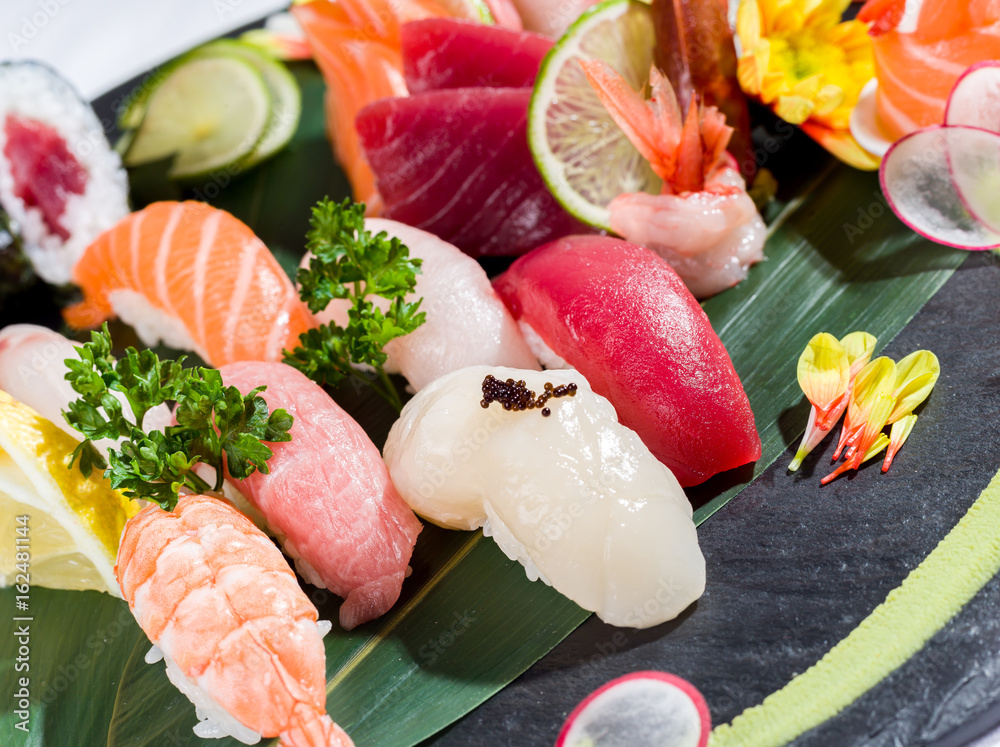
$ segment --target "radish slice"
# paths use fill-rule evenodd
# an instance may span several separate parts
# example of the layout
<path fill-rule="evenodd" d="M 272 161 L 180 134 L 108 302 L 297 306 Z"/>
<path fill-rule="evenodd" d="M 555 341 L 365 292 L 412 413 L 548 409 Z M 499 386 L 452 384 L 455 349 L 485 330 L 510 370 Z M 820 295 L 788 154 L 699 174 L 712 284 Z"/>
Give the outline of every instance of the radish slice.
<path fill-rule="evenodd" d="M 1000 61 L 991 60 L 975 64 L 965 71 L 956 83 L 949 97 L 945 115 L 945 125 L 965 125 L 1000 133 Z"/>
<path fill-rule="evenodd" d="M 907 135 L 895 143 L 883 159 L 880 169 L 881 186 L 890 206 L 900 219 L 918 233 L 936 242 L 958 248 L 976 250 L 1000 247 L 1000 135 L 980 129 L 961 126 L 934 126 Z"/>
<path fill-rule="evenodd" d="M 879 157 L 883 157 L 894 142 L 882 130 L 878 122 L 876 112 L 876 98 L 879 80 L 872 78 L 860 91 L 858 100 L 849 118 L 849 128 L 857 143 L 865 150 Z"/>
<path fill-rule="evenodd" d="M 672 674 L 654 671 L 643 671 L 629 674 L 611 681 L 592 693 L 577 706 L 567 719 L 556 742 L 556 747 L 616 747 L 623 744 L 632 747 L 705 747 L 712 729 L 707 705 L 701 693 L 687 681 Z"/>

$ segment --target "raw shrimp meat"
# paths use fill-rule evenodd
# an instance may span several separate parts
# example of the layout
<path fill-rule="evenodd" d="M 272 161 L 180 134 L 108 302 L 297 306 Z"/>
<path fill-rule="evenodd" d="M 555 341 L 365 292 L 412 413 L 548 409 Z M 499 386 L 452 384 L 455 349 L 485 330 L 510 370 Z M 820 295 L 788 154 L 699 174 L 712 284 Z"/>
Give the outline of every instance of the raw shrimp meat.
<path fill-rule="evenodd" d="M 194 733 L 202 739 L 230 735 L 250 745 L 262 736 L 280 736 L 281 747 L 353 747 L 352 739 L 325 714 L 325 654 L 322 638 L 329 629 L 329 622 L 317 622 L 317 611 L 300 588 L 293 572 L 272 542 L 228 503 L 204 495 L 185 495 L 171 512 L 149 505 L 128 521 L 122 536 L 115 573 L 123 595 L 140 626 L 155 646 L 145 660 L 153 664 L 161 654 L 166 661 L 168 678 L 197 706 L 199 721 Z"/>
<path fill-rule="evenodd" d="M 699 484 L 716 474 L 758 459 L 762 451 L 748 398 L 726 350 L 703 310 L 669 265 L 649 250 L 611 237 L 577 236 L 554 241 L 518 259 L 494 284 L 542 362 L 551 367 L 574 367 L 586 377 L 594 391 L 610 400 L 622 424 L 635 430 L 651 452 L 669 468 L 684 487 Z"/>
<path fill-rule="evenodd" d="M 994 0 L 923 0 L 922 4 L 902 0 L 871 0 L 860 10 L 859 19 L 873 23 L 872 31 L 878 87 L 876 97 L 876 114 L 879 125 L 891 140 L 896 140 L 907 134 L 943 121 L 947 99 L 959 76 L 970 66 L 983 60 L 1000 59 L 1000 5 Z"/>
<path fill-rule="evenodd" d="M 700 106 L 693 100 L 684 119 L 670 82 L 655 68 L 650 69 L 651 98 L 647 102 L 620 77 L 602 61 L 581 62 L 587 77 L 610 114 L 664 182 L 660 196 L 642 193 L 618 195 L 609 205 L 611 227 L 627 240 L 653 250 L 671 264 L 695 296 L 704 298 L 734 285 L 744 278 L 750 265 L 762 259 L 766 228 L 746 190 L 735 162 L 725 151 L 732 131 L 716 108 Z"/>
<path fill-rule="evenodd" d="M 74 281 L 83 289 L 83 301 L 63 311 L 68 324 L 80 329 L 95 327 L 116 314 L 135 329 L 142 341 L 151 347 L 161 341 L 174 348 L 194 351 L 212 367 L 240 360 L 280 360 L 283 348 L 293 348 L 301 334 L 316 323 L 298 296 L 296 289 L 267 247 L 246 225 L 228 213 L 197 201 L 156 203 L 127 217 L 89 246 L 74 270 Z"/>
<path fill-rule="evenodd" d="M 420 515 L 444 527 L 469 530 L 482 526 L 508 556 L 522 563 L 531 581 L 539 578 L 612 625 L 646 628 L 673 618 L 704 592 L 705 566 L 692 517 L 692 508 L 674 475 L 650 453 L 635 433 L 619 424 L 613 405 L 593 391 L 580 373 L 573 370 L 538 372 L 504 368 L 471 367 L 443 376 L 417 394 L 407 405 L 388 436 L 384 454 L 391 476 L 403 497 Z M 531 398 L 542 407 L 522 408 Z M 552 396 L 540 404 L 534 394 Z"/>
<path fill-rule="evenodd" d="M 17 324 L 0 329 L 0 389 L 27 405 L 77 440 L 82 440 L 82 434 L 71 427 L 62 415 L 79 396 L 65 377 L 68 370 L 64 360 L 78 358 L 75 343 L 54 331 L 37 325 Z M 145 414 L 143 424 L 146 430 L 158 430 L 171 423 L 172 416 L 166 404 L 149 409 Z M 102 439 L 93 443 L 106 455 L 117 442 L 113 439 Z M 125 413 L 131 418 L 131 409 L 124 395 L 118 392 L 111 392 L 121 403 Z"/>
<path fill-rule="evenodd" d="M 268 462 L 269 474 L 258 472 L 233 483 L 264 516 L 305 579 L 318 587 L 327 588 L 345 599 L 340 610 L 340 623 L 346 630 L 384 614 L 397 600 L 421 524 L 397 494 L 377 448 L 358 424 L 319 387 L 296 369 L 281 363 L 246 362 L 227 365 L 220 370 L 226 386 L 236 386 L 244 395 L 261 384 L 268 386 L 262 395 L 271 412 L 283 407 L 294 419 L 289 442 L 269 444 L 274 455 Z"/>
<path fill-rule="evenodd" d="M 516 323 L 492 287 L 486 273 L 478 263 L 453 246 L 431 234 L 395 221 L 369 218 L 365 222 L 365 228 L 373 234 L 384 232 L 401 240 L 409 250 L 409 255 L 423 261 L 414 291 L 407 298 L 408 303 L 422 297 L 421 310 L 427 314 L 425 323 L 408 335 L 392 340 L 383 347 L 388 358 L 384 370 L 404 375 L 415 392 L 442 375 L 470 365 L 494 365 L 538 369 L 538 363 L 526 344 Z M 333 321 L 342 326 L 347 326 L 350 301 L 335 298 L 316 319 L 323 323 Z M 307 267 L 311 255 L 307 254 L 301 263 Z M 376 299 L 376 304 L 385 309 L 389 304 Z"/>

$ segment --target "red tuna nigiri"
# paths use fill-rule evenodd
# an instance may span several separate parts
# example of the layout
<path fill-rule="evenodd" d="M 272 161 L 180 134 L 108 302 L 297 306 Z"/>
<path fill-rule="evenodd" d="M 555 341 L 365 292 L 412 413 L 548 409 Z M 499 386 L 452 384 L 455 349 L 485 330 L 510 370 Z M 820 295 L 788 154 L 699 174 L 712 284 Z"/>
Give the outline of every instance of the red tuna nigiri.
<path fill-rule="evenodd" d="M 553 45 L 553 41 L 542 35 L 450 19 L 428 19 L 404 24 L 400 33 L 403 68 L 408 90 L 412 94 L 441 89 L 472 87 L 532 87 L 543 59 Z"/>
<path fill-rule="evenodd" d="M 596 392 L 611 400 L 622 423 L 636 431 L 651 452 L 671 469 L 683 487 L 699 484 L 718 473 L 758 459 L 762 448 L 747 397 L 726 351 L 702 309 L 672 268 L 650 250 L 610 237 L 571 236 L 546 245 L 517 260 L 494 284 L 516 319 L 535 333 L 554 353 L 583 374 Z"/>
<path fill-rule="evenodd" d="M 361 110 L 355 122 L 369 163 L 376 174 L 378 188 L 384 200 L 384 216 L 429 231 L 473 256 L 520 254 L 554 238 L 587 230 L 558 204 L 537 171 L 527 141 L 527 110 L 531 95 L 530 88 L 463 88 L 428 92 L 405 98 L 383 99 Z"/>
<path fill-rule="evenodd" d="M 281 407 L 294 417 L 290 442 L 268 444 L 275 455 L 268 461 L 269 473 L 256 472 L 236 485 L 279 534 L 287 552 L 296 558 L 296 566 L 306 580 L 346 598 L 339 612 L 341 626 L 348 629 L 384 614 L 397 600 L 421 524 L 396 492 L 379 451 L 359 425 L 317 385 L 295 369 L 281 363 L 246 362 L 227 365 L 220 369 L 225 385 L 237 387 L 244 394 L 263 383 L 268 387 L 262 394 L 271 412 Z"/>

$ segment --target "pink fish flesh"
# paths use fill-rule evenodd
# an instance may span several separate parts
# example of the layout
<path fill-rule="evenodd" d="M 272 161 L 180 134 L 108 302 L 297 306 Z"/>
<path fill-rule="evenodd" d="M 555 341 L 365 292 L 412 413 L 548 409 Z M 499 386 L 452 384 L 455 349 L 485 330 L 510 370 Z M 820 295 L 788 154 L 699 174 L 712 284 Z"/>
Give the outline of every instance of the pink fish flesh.
<path fill-rule="evenodd" d="M 260 384 L 269 387 L 262 393 L 271 411 L 283 407 L 294 419 L 291 442 L 269 444 L 275 455 L 268 461 L 269 475 L 258 472 L 235 484 L 259 510 L 283 541 L 285 550 L 296 558 L 296 567 L 308 582 L 329 589 L 346 599 L 340 609 L 340 624 L 347 630 L 384 614 L 397 600 L 421 524 L 395 491 L 380 453 L 360 426 L 317 385 L 292 367 L 275 362 L 238 362 L 220 368 L 226 386 L 234 385 L 244 394 Z"/>
<path fill-rule="evenodd" d="M 727 352 L 702 309 L 672 268 L 650 250 L 611 237 L 573 236 L 552 242 L 519 259 L 493 283 L 515 318 L 554 353 L 586 377 L 594 391 L 612 401 L 622 424 L 634 430 L 654 455 L 672 470 L 682 486 L 697 485 L 718 473 L 758 459 L 762 448 L 748 400 Z"/>
<path fill-rule="evenodd" d="M 368 160 L 374 172 L 385 204 L 384 216 L 428 231 L 474 256 L 518 255 L 555 238 L 588 230 L 560 206 L 544 183 L 535 166 L 526 140 L 527 110 L 532 91 L 527 88 L 464 88 L 428 92 L 404 98 L 382 99 L 361 110 L 355 122 Z"/>
<path fill-rule="evenodd" d="M 553 45 L 552 39 L 537 34 L 443 18 L 433 18 L 404 24 L 401 29 L 401 46 L 404 74 L 409 92 L 413 94 L 442 89 L 473 87 L 532 87 L 542 61 Z"/>

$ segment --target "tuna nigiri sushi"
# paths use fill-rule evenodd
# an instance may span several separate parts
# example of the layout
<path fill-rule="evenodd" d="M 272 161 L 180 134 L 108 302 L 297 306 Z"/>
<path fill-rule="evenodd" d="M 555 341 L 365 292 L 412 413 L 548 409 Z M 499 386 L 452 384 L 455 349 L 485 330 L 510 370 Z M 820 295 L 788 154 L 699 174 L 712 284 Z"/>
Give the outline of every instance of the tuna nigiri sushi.
<path fill-rule="evenodd" d="M 384 456 L 401 495 L 419 514 L 440 525 L 456 529 L 483 528 L 510 558 L 522 562 L 531 580 L 539 578 L 610 624 L 644 628 L 672 619 L 704 592 L 706 564 L 700 551 L 689 502 L 672 473 L 654 457 L 633 432 L 619 424 L 612 404 L 594 392 L 579 372 L 573 370 L 540 372 L 473 366 L 444 376 L 420 392 L 407 404 L 387 440 Z"/>
<path fill-rule="evenodd" d="M 1000 6 L 994 0 L 925 0 L 921 3 L 903 0 L 870 0 L 859 13 L 859 18 L 872 24 L 877 79 L 876 112 L 878 123 L 892 141 L 906 134 L 943 121 L 947 99 L 959 76 L 970 66 L 983 60 L 1000 59 Z"/>
<path fill-rule="evenodd" d="M 128 214 L 127 179 L 118 155 L 111 150 L 95 113 L 68 82 L 43 65 L 31 62 L 9 62 L 0 64 L 0 205 L 17 224 L 27 255 L 38 275 L 51 284 L 69 283 L 74 266 L 87 246 L 99 235 Z"/>
<path fill-rule="evenodd" d="M 135 328 L 143 342 L 151 346 L 162 342 L 174 348 L 193 351 L 213 367 L 240 360 L 279 360 L 285 347 L 293 348 L 300 334 L 315 324 L 313 318 L 298 296 L 295 287 L 262 241 L 244 224 L 230 214 L 199 202 L 157 202 L 121 221 L 89 246 L 77 266 L 73 278 L 83 291 L 83 301 L 64 310 L 67 323 L 81 329 L 94 327 L 116 315 Z"/>
<path fill-rule="evenodd" d="M 500 365 L 518 368 L 537 369 L 539 364 L 525 342 L 519 328 L 493 289 L 485 272 L 479 264 L 455 247 L 427 232 L 390 220 L 369 218 L 365 222 L 365 228 L 373 234 L 381 232 L 400 239 L 408 248 L 410 256 L 423 260 L 414 291 L 406 298 L 408 303 L 422 297 L 421 310 L 426 313 L 426 322 L 412 333 L 390 341 L 383 348 L 388 358 L 384 369 L 389 373 L 401 373 L 416 392 L 441 375 L 472 365 Z M 334 299 L 316 318 L 322 323 L 333 321 L 346 328 L 350 301 Z M 303 266 L 308 266 L 311 254 L 303 258 Z"/>
<path fill-rule="evenodd" d="M 422 526 L 395 490 L 377 448 L 361 428 L 319 386 L 292 367 L 279 363 L 248 362 L 225 365 L 220 371 L 227 386 L 235 386 L 244 394 L 264 383 L 268 388 L 261 394 L 271 411 L 283 407 L 294 419 L 289 442 L 270 444 L 274 456 L 268 461 L 269 475 L 257 472 L 234 484 L 267 520 L 306 581 L 346 598 L 340 610 L 340 623 L 346 630 L 384 614 L 398 598 L 414 544 Z"/>
<path fill-rule="evenodd" d="M 667 465 L 683 486 L 697 485 L 718 473 L 751 462 L 760 456 L 761 444 L 747 397 L 730 358 L 701 307 L 668 264 L 648 250 L 612 237 L 569 237 L 546 245 L 517 260 L 494 284 L 545 365 L 573 367 L 588 379 L 595 392 L 611 400 L 622 423 L 635 431 L 654 455 Z"/>
<path fill-rule="evenodd" d="M 164 658 L 169 679 L 196 705 L 200 722 L 193 731 L 203 739 L 230 735 L 249 745 L 262 736 L 279 736 L 282 747 L 354 747 L 351 738 L 326 715 L 325 653 L 322 638 L 330 628 L 330 622 L 318 622 L 318 613 L 299 586 L 295 576 L 274 544 L 242 515 L 222 500 L 200 495 L 183 496 L 171 513 L 150 505 L 129 520 L 123 533 L 115 572 L 120 588 L 135 618 L 154 646 L 145 659 L 149 664 Z"/>

